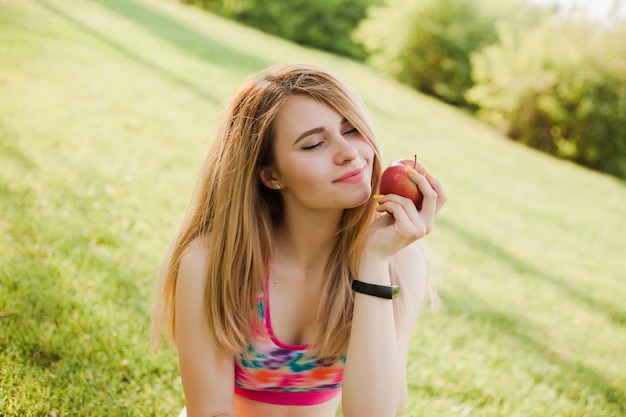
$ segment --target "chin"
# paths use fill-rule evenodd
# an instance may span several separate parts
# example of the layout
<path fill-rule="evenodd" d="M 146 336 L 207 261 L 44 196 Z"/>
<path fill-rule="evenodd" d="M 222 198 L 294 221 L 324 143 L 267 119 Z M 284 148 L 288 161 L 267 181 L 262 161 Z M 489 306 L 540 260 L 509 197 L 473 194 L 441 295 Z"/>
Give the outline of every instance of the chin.
<path fill-rule="evenodd" d="M 356 195 L 352 198 L 350 198 L 350 201 L 346 203 L 346 208 L 355 208 L 367 203 L 370 200 L 371 196 L 371 190 L 369 189 L 357 195 Z"/>

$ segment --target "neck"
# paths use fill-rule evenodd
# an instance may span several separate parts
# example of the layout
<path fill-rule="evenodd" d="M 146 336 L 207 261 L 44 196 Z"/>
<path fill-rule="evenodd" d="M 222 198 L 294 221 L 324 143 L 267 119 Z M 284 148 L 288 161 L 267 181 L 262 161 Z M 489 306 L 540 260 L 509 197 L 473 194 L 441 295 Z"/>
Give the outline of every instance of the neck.
<path fill-rule="evenodd" d="M 306 273 L 313 272 L 321 273 L 326 266 L 337 238 L 337 231 L 341 220 L 342 210 L 332 211 L 307 211 L 287 212 L 280 226 L 276 230 L 274 242 L 275 248 L 275 256 L 277 261 L 286 261 L 296 266 Z"/>

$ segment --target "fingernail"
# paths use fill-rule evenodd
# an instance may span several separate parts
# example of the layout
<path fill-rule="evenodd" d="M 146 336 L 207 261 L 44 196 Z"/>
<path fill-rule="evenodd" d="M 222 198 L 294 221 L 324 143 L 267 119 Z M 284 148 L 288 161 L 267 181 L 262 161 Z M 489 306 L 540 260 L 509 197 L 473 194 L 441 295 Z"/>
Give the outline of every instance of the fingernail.
<path fill-rule="evenodd" d="M 379 200 L 383 198 L 385 196 L 383 195 L 377 194 L 372 196 L 373 199 L 378 201 Z"/>
<path fill-rule="evenodd" d="M 425 175 L 425 177 L 429 178 L 433 178 L 433 175 L 428 171 L 426 171 L 424 175 Z"/>
<path fill-rule="evenodd" d="M 414 174 L 418 174 L 418 173 L 413 167 L 407 166 L 407 169 L 409 173 Z"/>

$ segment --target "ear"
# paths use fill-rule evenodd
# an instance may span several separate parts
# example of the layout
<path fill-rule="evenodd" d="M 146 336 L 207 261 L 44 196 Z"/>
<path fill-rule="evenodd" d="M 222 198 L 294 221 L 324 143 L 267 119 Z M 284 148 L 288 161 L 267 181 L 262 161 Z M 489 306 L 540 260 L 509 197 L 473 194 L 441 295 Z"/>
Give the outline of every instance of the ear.
<path fill-rule="evenodd" d="M 260 169 L 259 174 L 259 179 L 265 186 L 269 188 L 278 190 L 282 188 L 282 185 L 279 180 L 276 171 L 270 167 L 265 166 Z"/>

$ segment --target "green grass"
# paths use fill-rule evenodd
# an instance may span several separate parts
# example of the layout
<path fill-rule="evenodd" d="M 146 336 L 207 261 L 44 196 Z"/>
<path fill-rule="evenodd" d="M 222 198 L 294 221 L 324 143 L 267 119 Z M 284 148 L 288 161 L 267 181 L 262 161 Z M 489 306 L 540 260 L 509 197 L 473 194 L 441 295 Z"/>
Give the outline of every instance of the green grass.
<path fill-rule="evenodd" d="M 417 325 L 409 367 L 410 396 L 403 416 L 620 416 L 626 414 L 626 183 L 561 161 L 511 143 L 469 116 L 412 91 L 354 62 L 299 47 L 168 0 L 8 0 L 0 2 L 0 416 L 174 416 L 184 403 L 173 350 L 153 353 L 148 344 L 149 313 L 156 268 L 183 214 L 221 104 L 246 76 L 275 62 L 305 61 L 327 66 L 348 80 L 365 98 L 378 128 L 387 161 L 417 152 L 431 171 L 445 181 L 450 198 L 429 241 L 439 257 L 442 272 L 439 285 L 445 308 L 438 314 L 425 312 Z"/>

